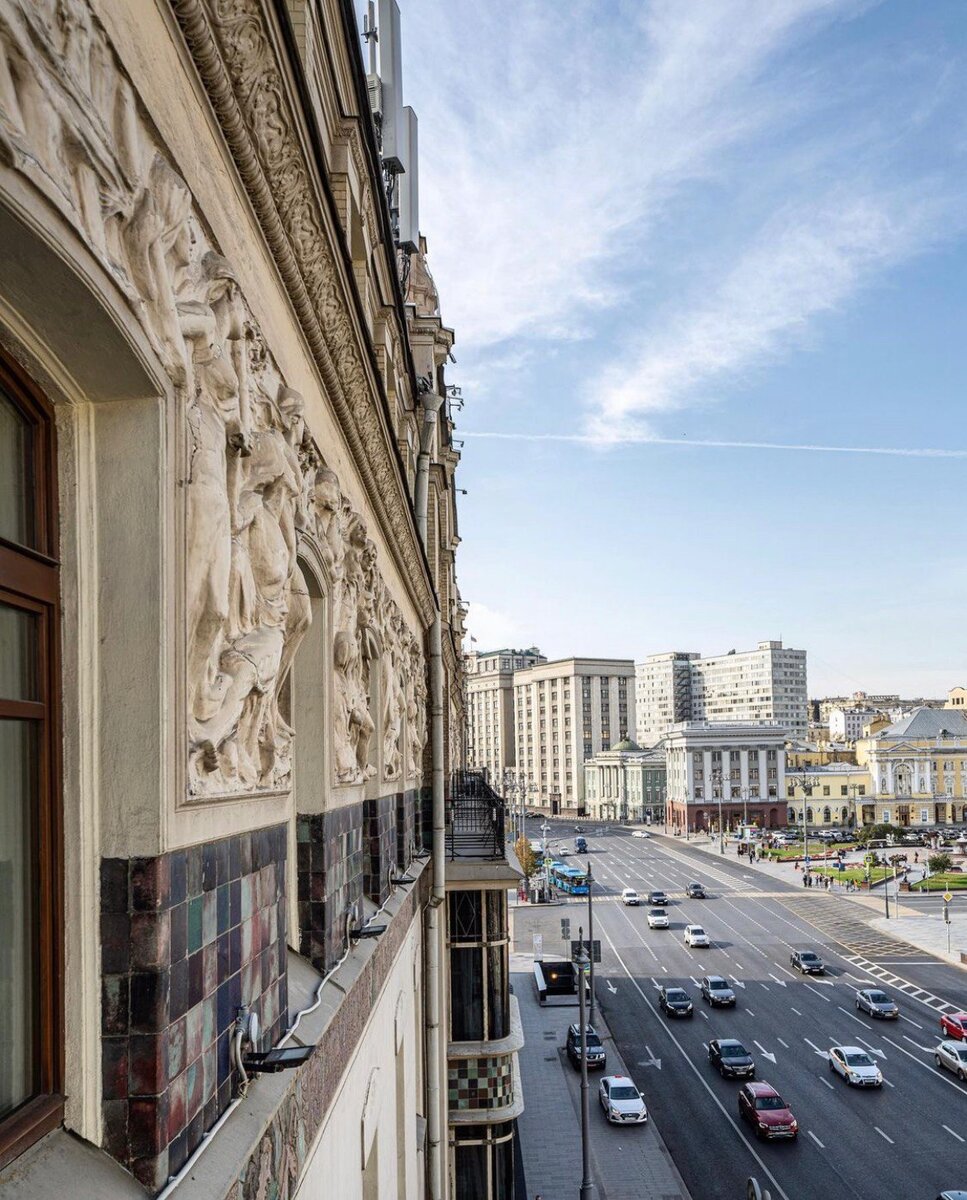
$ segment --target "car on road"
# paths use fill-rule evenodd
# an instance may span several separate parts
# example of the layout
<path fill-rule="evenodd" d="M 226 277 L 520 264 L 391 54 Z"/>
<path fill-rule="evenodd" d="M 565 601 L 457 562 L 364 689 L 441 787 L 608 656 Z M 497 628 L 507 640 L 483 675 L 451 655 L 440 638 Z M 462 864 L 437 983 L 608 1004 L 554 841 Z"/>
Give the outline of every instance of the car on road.
<path fill-rule="evenodd" d="M 685 989 L 675 986 L 660 986 L 659 991 L 659 1006 L 669 1017 L 694 1017 L 693 1003 L 689 994 Z"/>
<path fill-rule="evenodd" d="M 647 921 L 649 928 L 669 928 L 669 919 L 666 911 L 662 908 L 654 908 L 649 910 L 647 917 Z"/>
<path fill-rule="evenodd" d="M 843 1077 L 850 1086 L 879 1087 L 883 1085 L 883 1077 L 879 1069 L 865 1050 L 856 1046 L 832 1046 L 828 1053 L 829 1070 Z"/>
<path fill-rule="evenodd" d="M 937 1200 L 967 1200 L 967 1191 L 963 1190 L 946 1190 L 938 1195 Z"/>
<path fill-rule="evenodd" d="M 630 1078 L 618 1075 L 602 1078 L 599 1087 L 599 1099 L 607 1120 L 611 1123 L 621 1124 L 632 1123 L 645 1123 L 647 1119 L 647 1110 L 642 1096 Z"/>
<path fill-rule="evenodd" d="M 709 1062 L 716 1067 L 723 1078 L 745 1078 L 750 1080 L 755 1078 L 755 1061 L 742 1043 L 735 1039 L 714 1039 L 709 1042 L 708 1051 Z"/>
<path fill-rule="evenodd" d="M 709 975 L 702 979 L 700 988 L 703 998 L 714 1007 L 736 1006 L 736 993 L 724 977 L 717 975 Z"/>
<path fill-rule="evenodd" d="M 825 974 L 825 965 L 823 961 L 813 950 L 794 950 L 790 956 L 790 965 L 804 974 Z"/>
<path fill-rule="evenodd" d="M 653 890 L 648 895 L 648 903 L 653 906 L 667 905 L 668 901 L 667 895 L 663 891 L 657 890 Z"/>
<path fill-rule="evenodd" d="M 767 1139 L 796 1139 L 798 1132 L 798 1122 L 780 1094 L 768 1083 L 763 1081 L 745 1083 L 738 1093 L 738 1108 L 740 1116 L 752 1124 L 757 1137 Z"/>
<path fill-rule="evenodd" d="M 565 846 L 560 846 L 557 850 L 557 854 L 559 858 L 567 857 L 571 855 L 571 850 Z"/>
<path fill-rule="evenodd" d="M 963 1042 L 952 1040 L 944 1040 L 938 1046 L 935 1052 L 935 1061 L 937 1066 L 946 1068 L 958 1076 L 961 1081 L 967 1080 L 967 1046 Z"/>
<path fill-rule="evenodd" d="M 599 1036 L 592 1026 L 588 1024 L 585 1029 L 586 1059 L 588 1068 L 603 1068 L 606 1064 L 606 1052 Z M 566 1041 L 566 1054 L 574 1066 L 579 1069 L 581 1065 L 581 1044 L 580 1023 L 574 1023 L 569 1026 Z"/>
<path fill-rule="evenodd" d="M 871 1017 L 889 1019 L 899 1019 L 898 1005 L 882 990 L 874 988 L 857 990 L 855 1000 L 856 1010 L 867 1012 Z"/>
<path fill-rule="evenodd" d="M 646 839 L 651 837 L 650 833 L 644 830 L 637 830 L 632 833 L 632 837 L 638 839 Z"/>
<path fill-rule="evenodd" d="M 686 897 L 693 899 L 706 899 L 707 895 L 703 885 L 697 882 L 690 882 L 686 888 Z"/>
<path fill-rule="evenodd" d="M 692 947 L 699 947 L 710 948 L 710 941 L 708 935 L 702 926 L 695 924 L 689 924 L 685 926 L 684 935 L 684 940 L 686 944 Z"/>
<path fill-rule="evenodd" d="M 967 1012 L 943 1013 L 940 1018 L 940 1027 L 943 1034 L 952 1039 L 959 1040 L 967 1040 Z"/>
<path fill-rule="evenodd" d="M 622 903 L 629 906 L 638 906 L 640 902 L 639 896 L 636 890 L 627 886 L 622 891 L 621 895 Z"/>

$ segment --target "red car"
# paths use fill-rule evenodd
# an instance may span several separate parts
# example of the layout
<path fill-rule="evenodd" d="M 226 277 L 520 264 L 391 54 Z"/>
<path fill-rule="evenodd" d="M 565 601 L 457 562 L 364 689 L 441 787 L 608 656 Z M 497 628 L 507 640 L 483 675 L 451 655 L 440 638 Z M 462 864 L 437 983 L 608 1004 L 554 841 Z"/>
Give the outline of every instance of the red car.
<path fill-rule="evenodd" d="M 798 1132 L 798 1123 L 793 1114 L 777 1091 L 767 1081 L 747 1082 L 740 1090 L 738 1096 L 738 1107 L 740 1116 L 749 1121 L 753 1126 L 757 1137 L 767 1139 L 779 1138 L 796 1139 Z"/>
<path fill-rule="evenodd" d="M 942 1014 L 940 1020 L 941 1031 L 947 1037 L 959 1040 L 967 1040 L 967 1012 L 956 1012 L 948 1014 Z"/>

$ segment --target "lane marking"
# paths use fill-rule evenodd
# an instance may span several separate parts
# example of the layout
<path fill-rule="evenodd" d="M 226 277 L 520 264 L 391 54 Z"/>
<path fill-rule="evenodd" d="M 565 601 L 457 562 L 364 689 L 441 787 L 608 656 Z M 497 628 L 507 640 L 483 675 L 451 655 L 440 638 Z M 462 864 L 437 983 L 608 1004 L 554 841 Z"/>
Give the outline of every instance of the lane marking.
<path fill-rule="evenodd" d="M 922 1030 L 924 1027 L 910 1018 L 900 1014 L 900 1018 L 905 1021 L 909 1023 Z"/>
<path fill-rule="evenodd" d="M 843 1007 L 838 1005 L 838 1009 L 843 1013 L 861 1025 L 865 1029 L 867 1027 L 864 1021 L 863 1021 L 853 1013 Z"/>
<path fill-rule="evenodd" d="M 893 1139 L 891 1138 L 878 1127 L 874 1126 L 874 1130 L 890 1144 L 895 1144 Z"/>
<path fill-rule="evenodd" d="M 809 984 L 803 981 L 803 986 L 814 993 L 827 1002 L 831 1002 L 831 998 L 825 995 Z"/>
<path fill-rule="evenodd" d="M 821 1077 L 820 1081 L 831 1090 L 835 1090 L 832 1084 L 826 1079 Z"/>
<path fill-rule="evenodd" d="M 964 1137 L 963 1137 L 945 1124 L 941 1127 L 963 1144 L 965 1141 Z"/>
<path fill-rule="evenodd" d="M 777 1041 L 785 1048 L 788 1049 L 789 1047 L 787 1043 L 781 1038 L 777 1037 Z"/>
<path fill-rule="evenodd" d="M 948 1072 L 924 1062 L 888 1037 L 884 1037 L 885 1041 L 892 1045 L 918 1065 L 940 1079 L 945 1083 L 954 1088 L 963 1095 L 967 1095 L 967 1089 L 948 1076 Z"/>
<path fill-rule="evenodd" d="M 755 1017 L 755 1015 L 754 1011 L 749 1008 L 746 1009 L 746 1010 L 750 1016 Z"/>
<path fill-rule="evenodd" d="M 703 1011 L 699 1010 L 701 1016 L 708 1022 L 709 1018 L 707 1014 Z"/>
<path fill-rule="evenodd" d="M 887 1057 L 883 1051 L 874 1047 L 867 1042 L 860 1038 L 857 1038 L 857 1041 L 872 1053 L 884 1059 Z"/>
<path fill-rule="evenodd" d="M 812 1131 L 807 1131 L 809 1136 L 811 1137 L 820 1149 L 825 1149 L 824 1145 Z"/>
<path fill-rule="evenodd" d="M 902 1038 L 907 1041 L 918 1049 L 928 1053 L 933 1053 L 935 1048 L 933 1047 L 924 1047 L 906 1035 L 901 1035 Z"/>
<path fill-rule="evenodd" d="M 791 1011 L 794 1012 L 797 1016 L 802 1017 L 803 1014 L 797 1009 L 795 1008 L 791 1008 Z"/>
<path fill-rule="evenodd" d="M 884 1085 L 885 1085 L 891 1088 L 894 1088 L 895 1086 L 892 1082 L 884 1078 L 883 1081 Z"/>

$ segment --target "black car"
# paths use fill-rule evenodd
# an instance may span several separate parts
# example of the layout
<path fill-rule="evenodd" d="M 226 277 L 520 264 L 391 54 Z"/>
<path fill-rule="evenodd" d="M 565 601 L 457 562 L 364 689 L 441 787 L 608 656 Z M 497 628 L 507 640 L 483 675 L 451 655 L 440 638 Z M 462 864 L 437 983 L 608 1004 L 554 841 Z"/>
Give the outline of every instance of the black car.
<path fill-rule="evenodd" d="M 804 974 L 825 974 L 825 965 L 822 959 L 814 952 L 810 950 L 794 950 L 790 956 L 790 965 Z"/>
<path fill-rule="evenodd" d="M 659 1006 L 668 1016 L 681 1017 L 694 1017 L 694 1008 L 691 998 L 685 989 L 678 987 L 663 987 L 659 988 Z"/>
<path fill-rule="evenodd" d="M 742 1043 L 734 1039 L 717 1039 L 709 1041 L 708 1054 L 709 1062 L 717 1069 L 723 1078 L 738 1078 L 755 1079 L 755 1065 L 754 1060 Z"/>
<path fill-rule="evenodd" d="M 687 897 L 694 899 L 700 898 L 702 899 L 707 898 L 705 889 L 700 883 L 692 882 L 687 885 L 686 890 Z"/>
<path fill-rule="evenodd" d="M 604 1068 L 606 1064 L 606 1053 L 599 1036 L 591 1025 L 587 1025 L 585 1034 L 586 1046 L 586 1056 L 588 1068 Z M 580 1026 L 577 1022 L 569 1026 L 566 1042 L 566 1054 L 574 1066 L 579 1069 L 581 1065 L 581 1041 Z"/>
<path fill-rule="evenodd" d="M 662 891 L 657 890 L 655 891 L 651 891 L 648 895 L 648 903 L 653 906 L 663 906 L 668 904 L 668 899 L 666 894 Z"/>

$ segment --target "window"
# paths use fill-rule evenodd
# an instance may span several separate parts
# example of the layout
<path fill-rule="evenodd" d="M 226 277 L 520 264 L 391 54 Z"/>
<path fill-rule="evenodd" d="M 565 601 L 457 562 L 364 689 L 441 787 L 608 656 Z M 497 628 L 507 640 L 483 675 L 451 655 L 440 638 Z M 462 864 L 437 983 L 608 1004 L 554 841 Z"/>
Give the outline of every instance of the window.
<path fill-rule="evenodd" d="M 448 934 L 450 961 L 451 1006 L 451 1038 L 455 1041 L 473 1041 L 494 1040 L 507 1036 L 509 1025 L 508 1008 L 507 929 L 506 896 L 498 891 L 462 891 L 449 893 Z"/>
<path fill-rule="evenodd" d="M 463 1200 L 511 1200 L 514 1194 L 513 1123 L 506 1122 L 491 1126 L 455 1126 L 453 1139 L 455 1194 Z"/>
<path fill-rule="evenodd" d="M 55 503 L 53 418 L 48 403 L 6 358 L 0 357 L 0 764 L 0 980 L 4 984 L 0 1016 L 0 1166 L 56 1125 L 61 1120 L 61 994 L 60 807 L 58 789 L 58 571 Z"/>

